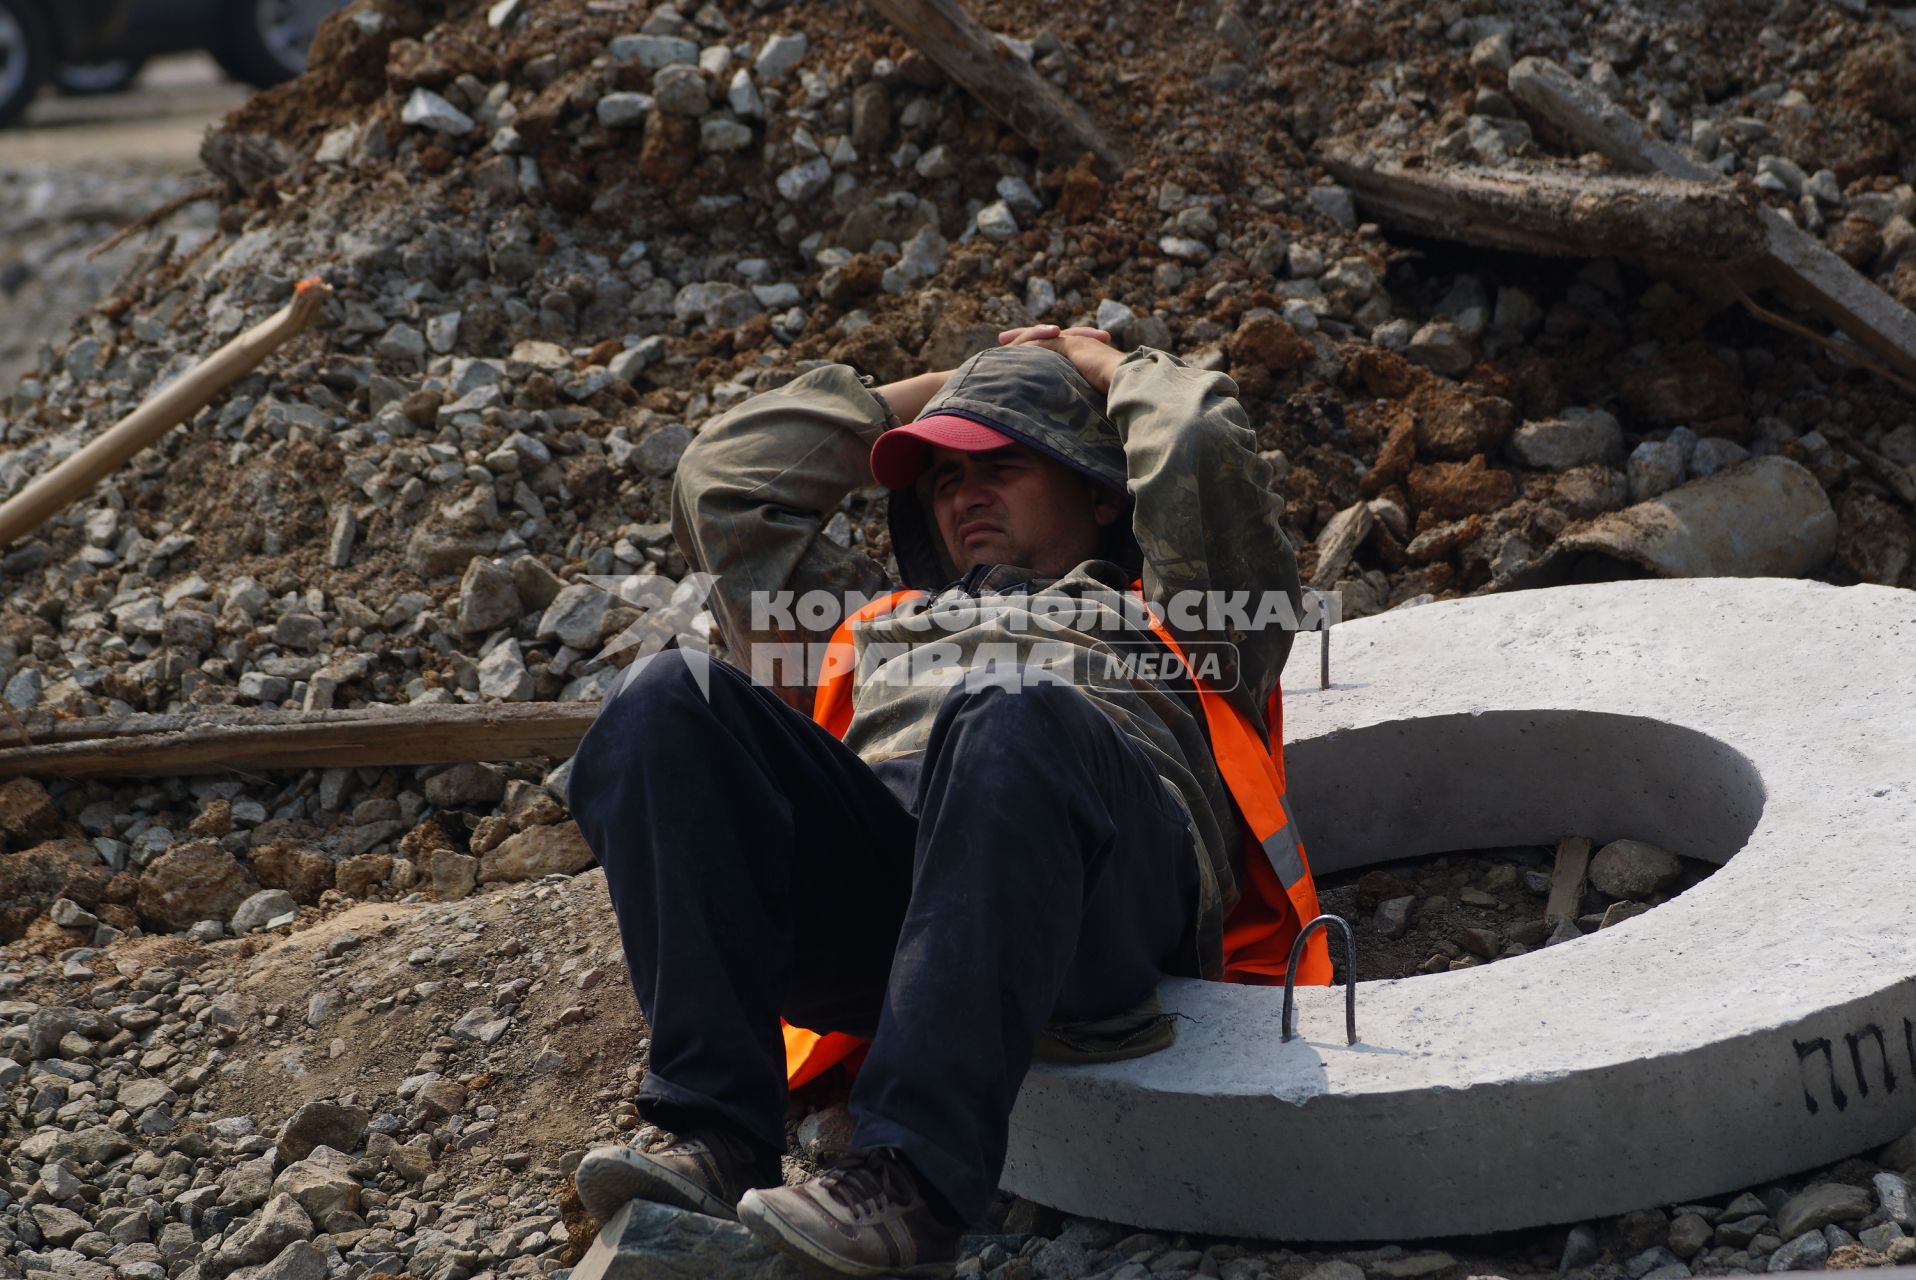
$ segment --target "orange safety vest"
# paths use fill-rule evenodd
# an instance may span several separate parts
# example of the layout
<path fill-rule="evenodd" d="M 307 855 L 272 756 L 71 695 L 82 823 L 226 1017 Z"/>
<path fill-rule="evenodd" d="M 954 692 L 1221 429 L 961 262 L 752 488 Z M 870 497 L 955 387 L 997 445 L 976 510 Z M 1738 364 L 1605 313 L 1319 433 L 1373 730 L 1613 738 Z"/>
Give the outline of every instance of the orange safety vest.
<path fill-rule="evenodd" d="M 1226 920 L 1223 940 L 1225 981 L 1252 984 L 1281 984 L 1285 979 L 1290 950 L 1302 925 L 1320 913 L 1306 853 L 1289 811 L 1282 748 L 1282 690 L 1274 689 L 1265 707 L 1269 738 L 1262 737 L 1247 716 L 1193 674 L 1216 765 L 1249 831 L 1240 900 Z M 842 739 L 852 720 L 855 667 L 854 624 L 887 614 L 923 592 L 904 590 L 876 600 L 852 614 L 835 631 L 824 655 L 814 702 L 813 719 Z M 783 1028 L 789 1085 L 796 1088 L 842 1062 L 855 1069 L 868 1042 L 845 1032 L 818 1033 L 784 1023 Z M 1296 981 L 1303 985 L 1329 985 L 1333 978 L 1326 933 L 1318 930 L 1304 948 Z M 1183 651 L 1153 608 L 1147 617 L 1154 636 L 1182 661 Z"/>

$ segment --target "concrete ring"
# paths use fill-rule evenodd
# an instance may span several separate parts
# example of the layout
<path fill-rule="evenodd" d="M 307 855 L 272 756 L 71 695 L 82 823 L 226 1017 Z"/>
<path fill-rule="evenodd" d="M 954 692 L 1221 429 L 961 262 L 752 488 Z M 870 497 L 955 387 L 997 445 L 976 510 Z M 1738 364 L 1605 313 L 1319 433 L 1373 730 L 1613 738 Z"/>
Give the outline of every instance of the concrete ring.
<path fill-rule="evenodd" d="M 1299 991 L 1300 1037 L 1280 1044 L 1280 990 L 1189 981 L 1166 983 L 1166 1006 L 1185 1017 L 1173 1048 L 1129 1063 L 1031 1071 L 1014 1112 L 1005 1189 L 1067 1211 L 1151 1228 L 1301 1241 L 1418 1238 L 1564 1223 L 1726 1193 L 1886 1143 L 1916 1123 L 1916 614 L 1916 592 L 1782 580 L 1715 579 L 1616 583 L 1507 594 L 1415 608 L 1350 623 L 1336 630 L 1334 687 L 1287 696 L 1291 792 L 1313 865 L 1321 873 L 1445 850 L 1633 837 L 1723 865 L 1704 882 L 1658 909 L 1591 936 L 1481 968 L 1359 985 L 1358 1045 L 1344 1045 L 1341 990 Z"/>

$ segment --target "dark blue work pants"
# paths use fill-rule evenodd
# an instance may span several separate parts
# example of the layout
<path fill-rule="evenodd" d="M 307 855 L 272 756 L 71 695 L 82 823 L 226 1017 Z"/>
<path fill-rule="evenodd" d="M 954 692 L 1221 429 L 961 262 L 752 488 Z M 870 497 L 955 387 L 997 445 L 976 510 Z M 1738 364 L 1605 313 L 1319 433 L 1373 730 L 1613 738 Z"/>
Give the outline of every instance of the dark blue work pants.
<path fill-rule="evenodd" d="M 631 977 L 651 1035 L 650 1069 L 639 1102 L 647 1116 L 713 1116 L 782 1149 L 786 1078 L 778 1017 L 818 1031 L 849 1031 L 874 1041 L 851 1094 L 856 1146 L 898 1149 L 967 1221 L 983 1217 L 1005 1160 L 1008 1117 L 1041 1030 L 1050 1020 L 1109 1017 L 1145 999 L 1164 973 L 1192 974 L 1197 869 L 1184 813 L 1141 749 L 1074 688 L 1020 684 L 1018 671 L 956 686 L 940 705 L 924 756 L 868 765 L 822 728 L 726 664 L 675 650 L 653 656 L 619 683 L 579 747 L 568 802 L 606 873 Z"/>

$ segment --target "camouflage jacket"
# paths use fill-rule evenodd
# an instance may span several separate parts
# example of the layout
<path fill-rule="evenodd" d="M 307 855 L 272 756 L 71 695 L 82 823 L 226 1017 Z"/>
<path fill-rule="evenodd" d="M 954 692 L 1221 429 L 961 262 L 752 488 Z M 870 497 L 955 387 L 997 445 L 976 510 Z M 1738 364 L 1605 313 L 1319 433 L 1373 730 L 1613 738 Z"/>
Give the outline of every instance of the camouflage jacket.
<path fill-rule="evenodd" d="M 979 654 L 1030 660 L 1062 671 L 1144 749 L 1191 819 L 1201 889 L 1194 969 L 1213 978 L 1222 972 L 1222 921 L 1236 901 L 1243 836 L 1239 818 L 1211 757 L 1201 709 L 1187 682 L 1111 678 L 1112 633 L 1141 637 L 1120 603 L 1135 579 L 1156 603 L 1182 592 L 1280 593 L 1297 610 L 1299 589 L 1293 553 L 1278 524 L 1282 507 L 1229 377 L 1192 368 L 1163 352 L 1140 348 L 1122 360 L 1102 401 L 1055 353 L 1027 346 L 1028 356 L 991 361 L 997 380 L 962 365 L 925 412 L 983 410 L 1082 470 L 1114 473 L 1132 497 L 1129 546 L 1054 579 L 1038 579 L 1012 566 L 990 566 L 957 578 L 910 492 L 891 495 L 894 548 L 906 583 L 930 595 L 854 628 L 861 662 L 847 744 L 868 762 L 922 752 L 942 696 Z M 802 611 L 764 607 L 781 592 L 874 596 L 898 587 L 877 560 L 820 535 L 849 492 L 872 483 L 867 455 L 879 434 L 898 423 L 886 404 L 849 366 L 816 368 L 778 389 L 753 397 L 705 427 L 679 463 L 672 499 L 673 532 L 693 566 L 716 576 L 712 605 L 731 656 L 809 713 L 817 654 L 837 620 L 810 630 Z M 1168 624 L 1188 651 L 1201 644 L 1228 663 L 1221 685 L 1257 723 L 1290 649 L 1291 632 L 1281 627 L 1245 630 L 1232 619 L 1172 611 Z M 935 639 L 959 659 L 928 671 L 913 664 L 912 650 Z M 1034 622 L 1061 598 L 1075 611 L 1070 626 Z M 1057 368 L 1063 364 L 1076 391 L 1061 394 Z"/>

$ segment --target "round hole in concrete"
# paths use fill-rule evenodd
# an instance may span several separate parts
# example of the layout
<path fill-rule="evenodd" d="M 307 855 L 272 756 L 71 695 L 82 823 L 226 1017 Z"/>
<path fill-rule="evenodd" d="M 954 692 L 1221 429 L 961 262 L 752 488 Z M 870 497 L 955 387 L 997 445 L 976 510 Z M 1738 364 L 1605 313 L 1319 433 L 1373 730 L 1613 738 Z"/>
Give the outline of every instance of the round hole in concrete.
<path fill-rule="evenodd" d="M 1427 915 L 1420 901 L 1407 939 L 1388 940 L 1371 925 L 1368 899 L 1360 904 L 1353 873 L 1380 864 L 1451 854 L 1442 872 L 1453 892 L 1499 863 L 1549 871 L 1549 851 L 1564 835 L 1586 835 L 1596 848 L 1622 837 L 1646 841 L 1691 861 L 1675 891 L 1685 890 L 1741 849 L 1761 818 L 1766 790 L 1755 768 L 1743 754 L 1708 734 L 1650 718 L 1582 711 L 1491 711 L 1393 721 L 1303 741 L 1287 749 L 1290 794 L 1327 909 L 1355 920 L 1361 978 L 1438 972 L 1429 940 L 1440 937 L 1482 961 L 1525 952 L 1540 942 L 1542 897 L 1513 885 L 1496 894 L 1502 905 L 1464 900 Z M 1415 879 L 1418 867 L 1392 867 Z"/>

